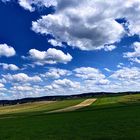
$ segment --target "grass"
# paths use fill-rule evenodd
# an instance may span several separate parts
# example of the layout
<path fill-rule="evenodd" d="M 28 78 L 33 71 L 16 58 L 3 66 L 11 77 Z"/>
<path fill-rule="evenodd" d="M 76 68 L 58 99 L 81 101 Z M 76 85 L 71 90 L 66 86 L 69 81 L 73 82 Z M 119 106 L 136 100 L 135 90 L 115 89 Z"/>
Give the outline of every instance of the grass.
<path fill-rule="evenodd" d="M 5 114 L 20 113 L 36 112 L 39 111 L 39 112 L 42 111 L 47 111 L 45 112 L 49 111 L 63 108 L 70 106 L 75 105 L 83 101 L 85 99 L 79 99 L 75 100 L 71 100 L 57 101 L 49 101 L 37 102 L 31 103 L 21 104 L 9 106 L 2 107 L 1 105 L 0 110 L 0 114 Z"/>
<path fill-rule="evenodd" d="M 24 111 L 20 117 L 18 114 L 14 114 L 8 115 L 12 118 L 3 118 L 3 116 L 0 117 L 0 140 L 58 140 L 89 140 L 139 140 L 140 136 L 140 95 L 124 95 L 126 96 L 106 97 L 102 97 L 98 98 L 96 102 L 90 106 L 76 111 L 70 112 L 65 112 L 49 114 L 45 114 L 44 111 L 52 110 L 58 108 L 62 108 L 71 104 L 75 104 L 76 102 L 81 102 L 81 98 L 80 100 L 61 101 L 61 103 L 57 102 L 46 105 L 46 110 L 44 106 L 43 109 L 38 112 L 38 110 L 32 113 L 32 111 L 25 113 Z"/>

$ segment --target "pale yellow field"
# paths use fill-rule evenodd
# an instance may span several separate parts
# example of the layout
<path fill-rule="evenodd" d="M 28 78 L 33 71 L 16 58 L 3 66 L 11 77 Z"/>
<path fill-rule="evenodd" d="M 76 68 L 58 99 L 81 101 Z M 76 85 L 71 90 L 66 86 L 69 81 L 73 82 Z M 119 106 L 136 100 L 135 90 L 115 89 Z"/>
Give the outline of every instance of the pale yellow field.
<path fill-rule="evenodd" d="M 18 113 L 22 112 L 26 112 L 34 110 L 38 110 L 38 109 L 42 108 L 42 107 L 52 103 L 54 103 L 54 101 L 41 101 L 43 102 L 38 102 L 30 103 L 20 104 L 8 106 L 1 106 L 0 109 L 0 114 L 4 114 L 15 113 L 20 112 Z"/>
<path fill-rule="evenodd" d="M 68 107 L 65 108 L 52 111 L 49 112 L 49 113 L 62 112 L 72 111 L 82 108 L 89 106 L 97 100 L 98 99 L 92 98 L 94 99 L 87 99 L 80 103 L 76 105 Z"/>
<path fill-rule="evenodd" d="M 83 101 L 85 100 L 83 99 L 73 99 L 71 100 L 55 101 L 44 101 L 29 103 L 20 104 L 14 105 L 4 106 L 0 106 L 0 115 L 5 114 L 21 113 L 26 112 L 38 112 L 42 111 L 46 112 L 54 110 L 62 109 L 67 107 L 76 105 L 82 102 Z"/>

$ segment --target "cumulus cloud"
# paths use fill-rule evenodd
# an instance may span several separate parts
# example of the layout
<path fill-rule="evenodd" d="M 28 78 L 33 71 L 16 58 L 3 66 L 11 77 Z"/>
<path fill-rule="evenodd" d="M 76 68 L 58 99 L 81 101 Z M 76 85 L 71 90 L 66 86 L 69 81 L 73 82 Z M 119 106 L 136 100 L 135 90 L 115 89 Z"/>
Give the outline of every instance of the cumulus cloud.
<path fill-rule="evenodd" d="M 123 63 L 119 63 L 117 66 L 117 68 L 123 68 L 124 66 L 124 64 Z"/>
<path fill-rule="evenodd" d="M 14 71 L 19 70 L 19 67 L 14 64 L 12 64 L 0 63 L 0 67 L 1 65 L 3 69 L 6 70 L 10 70 Z"/>
<path fill-rule="evenodd" d="M 105 45 L 104 48 L 105 51 L 111 51 L 117 48 L 116 47 L 115 45 Z"/>
<path fill-rule="evenodd" d="M 140 83 L 140 68 L 138 67 L 123 67 L 121 68 L 116 71 L 113 71 L 115 72 L 111 75 L 110 76 L 109 78 L 111 79 L 110 89 L 114 91 L 139 91 Z"/>
<path fill-rule="evenodd" d="M 95 85 L 93 86 L 99 85 L 97 86 L 102 85 L 108 85 L 110 82 L 102 72 L 95 68 L 89 67 L 80 67 L 82 68 L 77 68 L 74 70 L 75 74 L 76 77 L 81 78 L 84 80 L 84 84 L 86 84 L 82 86 L 88 86 L 88 88 L 91 84 L 92 86 Z"/>
<path fill-rule="evenodd" d="M 57 0 L 16 0 L 18 4 L 26 10 L 31 11 L 29 12 L 34 12 L 38 6 L 38 8 L 41 7 L 46 7 L 46 8 L 51 6 L 55 6 L 57 4 L 56 1 Z M 15 0 L 0 0 L 5 3 L 8 2 L 15 2 Z"/>
<path fill-rule="evenodd" d="M 75 47 L 77 47 L 82 50 L 93 50 L 104 49 L 104 45 L 107 44 L 111 44 L 115 42 L 119 41 L 124 34 L 125 32 L 121 24 L 120 24 L 114 20 L 120 16 L 116 13 L 119 11 L 112 11 L 112 7 L 110 6 L 114 6 L 113 10 L 118 10 L 117 6 L 118 6 L 116 2 L 98 1 L 89 1 L 81 0 L 80 3 L 76 0 L 75 1 L 57 0 L 56 12 L 52 15 L 51 14 L 44 16 L 40 19 L 32 23 L 32 28 L 35 32 L 43 34 L 52 34 L 55 38 L 60 40 L 63 42 L 67 42 L 68 45 Z M 108 49 L 110 47 L 106 47 L 109 51 L 110 50 L 114 49 L 114 45 L 112 49 Z"/>
<path fill-rule="evenodd" d="M 106 46 L 106 45 L 115 43 L 116 42 L 120 41 L 120 40 L 126 32 L 125 32 L 124 26 L 115 21 L 118 19 L 125 18 L 127 22 L 127 27 L 129 30 L 130 35 L 132 35 L 136 34 L 140 35 L 140 31 L 139 27 L 140 21 L 140 1 L 138 0 L 129 1 L 131 0 L 120 1 L 122 0 L 114 1 L 110 0 L 106 1 L 102 1 L 94 0 L 96 1 L 82 0 L 80 2 L 77 0 L 66 1 L 68 0 L 56 0 L 56 10 L 54 14 L 51 14 L 43 16 L 38 20 L 33 22 L 32 25 L 32 30 L 36 32 L 37 33 L 46 34 L 44 35 L 50 34 L 54 36 L 54 37 L 62 42 L 66 42 L 67 44 L 71 46 L 76 47 L 82 50 L 95 50 L 104 49 L 108 51 L 115 49 L 115 46 Z"/>
<path fill-rule="evenodd" d="M 13 74 L 2 75 L 4 79 L 8 82 L 14 83 L 15 82 L 19 82 L 23 83 L 30 82 L 40 82 L 43 80 L 38 76 L 33 76 L 31 77 L 24 73 L 20 73 L 16 74 L 12 75 Z"/>
<path fill-rule="evenodd" d="M 37 33 L 48 36 L 46 35 L 50 34 L 53 39 L 49 39 L 48 42 L 55 47 L 57 46 L 61 46 L 66 43 L 70 46 L 74 48 L 78 48 L 81 50 L 88 50 L 86 51 L 103 49 L 106 51 L 110 51 L 114 50 L 117 46 L 113 45 L 120 41 L 124 35 L 129 33 L 129 36 L 138 35 L 140 36 L 140 27 L 139 29 L 140 21 L 140 0 L 124 0 L 126 1 L 119 0 L 115 1 L 111 0 L 79 0 L 57 0 L 17 0 L 18 4 L 26 10 L 31 12 L 35 11 L 37 7 L 47 7 L 54 6 L 54 12 L 55 13 L 41 16 L 38 20 L 32 22 L 32 30 Z M 137 67 L 124 67 L 124 64 L 120 63 L 117 67 L 120 68 L 115 71 L 111 71 L 107 68 L 103 69 L 109 72 L 106 75 L 99 70 L 95 68 L 89 67 L 85 67 L 77 68 L 72 71 L 73 75 L 69 76 L 70 72 L 68 70 L 53 68 L 49 69 L 49 71 L 44 74 L 39 74 L 39 76 L 30 76 L 25 73 L 0 75 L 0 87 L 1 93 L 4 97 L 4 87 L 8 81 L 12 86 L 9 91 L 8 89 L 5 93 L 12 93 L 13 97 L 18 97 L 17 93 L 20 93 L 20 97 L 31 96 L 52 95 L 51 93 L 56 94 L 72 94 L 85 92 L 108 91 L 116 91 L 139 90 L 140 84 L 140 69 Z M 62 63 L 66 64 L 72 60 L 72 56 L 68 53 L 65 53 L 60 50 L 50 48 L 45 51 L 41 51 L 34 49 L 29 50 L 29 55 L 26 57 L 34 63 L 31 64 L 32 68 L 35 64 L 39 65 L 52 64 Z M 128 52 L 124 53 L 124 57 L 134 62 L 140 63 L 140 43 L 136 41 L 133 45 L 133 51 Z M 15 55 L 16 53 L 13 47 L 11 47 L 6 44 L 0 44 L 0 57 L 3 56 L 9 57 Z M 19 69 L 17 68 L 13 68 L 10 63 L 6 65 L 0 64 L 5 69 Z M 118 23 L 118 19 L 122 19 L 126 20 L 127 32 L 123 24 Z M 50 78 L 55 79 L 51 84 L 45 79 Z M 29 85 L 24 83 L 30 83 L 35 82 L 34 84 Z M 11 0 L 2 0 L 4 2 Z M 72 80 L 68 79 L 68 75 L 70 79 Z"/>
<path fill-rule="evenodd" d="M 59 90 L 63 90 L 66 89 L 64 90 L 75 89 L 73 88 L 77 89 L 80 88 L 80 83 L 78 82 L 72 81 L 68 79 L 57 79 L 59 80 L 54 80 L 52 84 L 48 86 L 46 86 L 46 89 L 49 90 L 57 90 L 55 89 Z"/>
<path fill-rule="evenodd" d="M 63 46 L 63 44 L 57 40 L 53 39 L 49 39 L 48 41 L 51 45 L 56 47 L 57 46 Z"/>
<path fill-rule="evenodd" d="M 74 82 L 68 79 L 64 79 L 62 80 L 56 80 L 52 83 L 54 84 L 62 87 L 72 88 L 76 88 L 80 86 L 79 82 Z"/>
<path fill-rule="evenodd" d="M 50 69 L 49 70 L 49 71 L 44 74 L 40 75 L 43 77 L 48 78 L 57 79 L 63 76 L 67 76 L 71 74 L 71 72 L 67 70 L 64 69 L 52 68 Z"/>
<path fill-rule="evenodd" d="M 133 43 L 133 45 L 134 51 L 132 52 L 128 52 L 124 53 L 124 58 L 128 58 L 130 60 L 134 62 L 140 63 L 140 42 L 137 42 Z"/>
<path fill-rule="evenodd" d="M 115 49 L 115 46 L 109 45 L 119 41 L 127 33 L 122 24 L 118 23 L 116 19 L 125 19 L 127 22 L 127 27 L 129 30 L 129 35 L 133 35 L 135 34 L 140 35 L 140 31 L 139 27 L 140 21 L 140 0 L 132 0 L 134 1 L 129 0 L 121 1 L 123 0 L 114 1 L 110 0 L 106 1 L 93 0 L 95 1 L 85 0 L 81 0 L 79 3 L 79 0 L 70 0 L 72 1 L 63 0 L 18 0 L 19 5 L 25 9 L 31 11 L 31 12 L 35 10 L 35 7 L 39 7 L 42 6 L 47 7 L 54 6 L 56 11 L 52 14 L 45 15 L 36 21 L 32 22 L 32 30 L 38 33 L 44 34 L 46 35 L 51 34 L 56 40 L 52 40 L 49 42 L 55 45 L 53 46 L 58 45 L 56 41 L 65 42 L 72 47 L 76 47 L 82 50 L 96 50 L 103 49 L 109 51 Z"/>
<path fill-rule="evenodd" d="M 122 24 L 118 23 L 116 19 L 125 19 L 127 22 L 127 27 L 129 30 L 129 35 L 133 35 L 135 34 L 140 35 L 140 31 L 139 27 L 140 21 L 140 0 L 132 0 L 134 1 L 129 0 L 121 1 L 123 0 L 114 1 L 110 0 L 106 1 L 102 1 L 96 0 L 92 1 L 88 0 L 81 0 L 79 3 L 79 0 L 72 0 L 70 1 L 64 0 L 18 0 L 19 5 L 25 9 L 31 11 L 31 12 L 35 10 L 35 7 L 38 7 L 42 6 L 47 7 L 54 6 L 56 11 L 52 14 L 44 15 L 36 21 L 32 21 L 32 30 L 38 33 L 44 34 L 46 35 L 51 34 L 55 39 L 49 41 L 55 46 L 62 44 L 59 42 L 65 42 L 72 47 L 76 47 L 82 50 L 98 50 L 103 49 L 107 51 L 111 51 L 116 48 L 114 45 L 110 45 L 121 40 L 122 37 L 127 33 Z"/>
<path fill-rule="evenodd" d="M 102 85 L 107 85 L 111 82 L 107 79 L 102 79 L 98 81 L 97 84 Z"/>
<path fill-rule="evenodd" d="M 78 11 L 77 11 L 73 9 L 72 12 L 73 15 L 68 16 L 71 12 L 68 8 L 68 11 L 61 12 L 58 14 L 49 15 L 45 16 L 42 16 L 42 18 L 32 23 L 32 30 L 36 32 L 36 33 L 47 34 L 45 35 L 50 34 L 54 35 L 55 38 L 59 38 L 62 42 L 65 42 L 70 46 L 76 47 L 82 50 L 98 50 L 104 48 L 105 43 L 106 44 L 110 44 L 119 41 L 123 34 L 124 34 L 124 30 L 122 26 L 123 25 L 118 24 L 115 20 L 108 20 L 100 21 L 103 23 L 95 23 L 96 19 L 94 22 L 93 20 L 93 25 L 89 25 L 92 23 L 86 23 L 88 19 L 83 19 L 87 16 L 85 14 L 81 15 L 81 17 L 77 17 L 77 13 L 81 13 L 83 11 L 83 7 L 79 7 Z M 67 14 L 67 15 L 64 14 L 68 13 Z"/>
<path fill-rule="evenodd" d="M 131 91 L 139 91 L 140 83 L 140 68 L 138 67 L 123 67 L 115 71 L 112 72 L 114 73 L 110 75 L 110 76 L 103 79 L 98 80 L 94 80 L 90 79 L 91 80 L 86 79 L 83 81 L 83 85 L 80 87 L 83 87 L 82 91 L 89 92 L 89 91 L 93 92 L 94 91 L 98 92 L 103 91 L 114 92 Z"/>
<path fill-rule="evenodd" d="M 29 10 L 31 12 L 35 11 L 35 7 L 37 6 L 38 7 L 46 7 L 55 6 L 56 5 L 56 1 L 54 0 L 18 0 L 19 5 L 25 9 L 25 10 Z"/>
<path fill-rule="evenodd" d="M 54 48 L 50 48 L 46 51 L 41 51 L 34 49 L 29 50 L 29 56 L 28 58 L 32 60 L 33 60 L 34 63 L 38 65 L 52 64 L 61 63 L 66 64 L 72 60 L 72 56 L 68 53 L 66 54 L 64 53 L 60 50 L 58 50 Z"/>
<path fill-rule="evenodd" d="M 6 44 L 0 44 L 0 57 L 5 56 L 6 57 L 10 57 L 15 55 L 16 53 L 15 49 L 13 47 L 9 46 Z"/>
<path fill-rule="evenodd" d="M 93 80 L 101 79 L 105 78 L 105 75 L 101 73 L 98 69 L 90 67 L 79 67 L 81 68 L 77 68 L 73 71 L 75 72 L 75 76 L 83 79 L 89 79 L 87 80 L 93 79 L 91 80 L 95 79 Z"/>
<path fill-rule="evenodd" d="M 114 72 L 110 77 L 116 79 L 126 81 L 130 82 L 128 81 L 132 80 L 139 80 L 140 78 L 140 69 L 138 67 L 134 67 L 128 68 L 129 67 L 124 67 Z"/>
<path fill-rule="evenodd" d="M 4 84 L 0 83 L 0 88 L 3 88 L 4 86 Z"/>
<path fill-rule="evenodd" d="M 36 9 L 32 7 L 32 1 L 26 0 L 20 0 L 18 1 L 20 6 L 21 6 L 26 10 L 28 10 L 32 12 Z"/>
<path fill-rule="evenodd" d="M 22 92 L 27 91 L 32 91 L 33 89 L 31 86 L 23 85 L 24 86 L 18 85 L 14 86 L 10 89 L 17 91 L 24 91 Z"/>
<path fill-rule="evenodd" d="M 5 95 L 8 93 L 10 93 L 12 99 L 19 98 L 39 96 L 52 95 L 66 95 L 90 92 L 99 92 L 104 91 L 108 92 L 129 91 L 135 91 L 139 90 L 140 84 L 140 68 L 136 67 L 132 67 L 128 68 L 129 67 L 123 67 L 115 71 L 112 71 L 110 76 L 108 78 L 104 75 L 97 69 L 89 67 L 81 67 L 83 68 L 78 68 L 73 70 L 73 74 L 81 74 L 76 77 L 71 77 L 75 75 L 72 75 L 71 76 L 69 80 L 68 77 L 65 77 L 57 75 L 54 76 L 55 80 L 51 82 L 52 83 L 46 81 L 45 78 L 41 77 L 43 78 L 40 80 L 38 78 L 34 78 L 37 76 L 30 76 L 23 74 L 17 74 L 13 75 L 9 74 L 7 75 L 3 75 L 3 77 L 6 81 L 5 86 L 7 83 L 11 83 L 11 87 L 7 90 L 6 89 L 2 82 L 0 80 L 1 86 L 0 90 L 2 94 L 3 93 L 4 97 L 7 98 Z M 92 73 L 96 73 L 96 77 L 92 75 L 91 77 Z M 50 73 L 51 75 L 51 70 Z M 84 76 L 87 75 L 89 76 Z M 32 83 L 35 82 L 37 83 Z"/>

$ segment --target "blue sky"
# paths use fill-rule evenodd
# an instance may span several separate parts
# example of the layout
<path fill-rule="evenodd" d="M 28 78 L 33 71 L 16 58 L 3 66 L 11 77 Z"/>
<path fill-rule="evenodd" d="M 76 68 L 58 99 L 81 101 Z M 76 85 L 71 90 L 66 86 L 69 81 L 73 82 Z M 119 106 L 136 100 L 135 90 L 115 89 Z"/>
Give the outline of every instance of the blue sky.
<path fill-rule="evenodd" d="M 139 91 L 140 84 L 140 30 L 139 26 L 140 22 L 140 18 L 139 14 L 140 10 L 140 0 L 128 1 L 123 2 L 120 0 L 113 2 L 112 0 L 104 1 L 97 0 L 93 1 L 85 0 L 73 0 L 68 1 L 64 0 L 0 0 L 0 69 L 0 99 L 11 99 L 29 97 L 52 95 L 77 94 L 76 93 L 106 91 L 112 92 L 125 91 Z"/>

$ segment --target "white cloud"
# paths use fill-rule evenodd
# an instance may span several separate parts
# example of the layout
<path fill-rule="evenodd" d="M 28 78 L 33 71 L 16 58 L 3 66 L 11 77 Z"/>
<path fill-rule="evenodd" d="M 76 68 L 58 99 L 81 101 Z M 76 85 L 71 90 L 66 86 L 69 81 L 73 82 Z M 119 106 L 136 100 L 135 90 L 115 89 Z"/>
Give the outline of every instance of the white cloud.
<path fill-rule="evenodd" d="M 128 27 L 130 31 L 131 36 L 132 35 L 136 34 L 140 35 L 140 27 L 139 29 L 140 21 L 140 14 L 139 16 L 140 8 L 140 1 L 139 0 L 135 0 L 131 1 L 128 0 L 128 8 L 125 10 L 124 15 L 127 14 L 126 17 L 126 18 L 128 21 Z"/>
<path fill-rule="evenodd" d="M 140 84 L 140 68 L 138 67 L 129 67 L 131 68 L 126 67 L 122 67 L 122 68 L 114 72 L 109 78 L 111 79 L 110 88 L 111 91 L 118 91 L 116 92 L 121 91 L 139 91 L 140 89 L 139 90 Z"/>
<path fill-rule="evenodd" d="M 105 45 L 104 48 L 105 51 L 111 51 L 117 48 L 116 47 L 115 45 Z"/>
<path fill-rule="evenodd" d="M 98 50 L 104 48 L 105 43 L 106 44 L 110 44 L 119 41 L 122 36 L 124 33 L 123 27 L 114 20 L 108 20 L 100 21 L 103 23 L 97 23 L 93 22 L 93 25 L 88 25 L 89 23 L 83 22 L 89 20 L 87 19 L 83 19 L 87 16 L 85 15 L 81 15 L 82 17 L 75 17 L 76 16 L 77 16 L 77 13 L 81 13 L 80 8 L 81 10 L 84 8 L 80 7 L 77 12 L 76 9 L 72 15 L 73 17 L 68 17 L 70 11 L 69 10 L 55 15 L 55 14 L 52 15 L 42 16 L 42 18 L 32 23 L 32 31 L 33 29 L 36 33 L 47 34 L 45 35 L 50 34 L 54 35 L 55 38 L 59 37 L 62 42 L 67 42 L 67 44 L 71 46 L 76 47 L 82 50 Z M 74 21 L 74 18 L 76 20 L 78 21 Z M 67 15 L 64 14 L 67 13 Z"/>
<path fill-rule="evenodd" d="M 11 87 L 9 89 L 4 86 L 3 82 L 0 81 L 0 90 L 2 94 L 0 96 L 3 100 L 8 98 L 10 99 L 30 97 L 40 96 L 53 95 L 66 95 L 82 93 L 91 92 L 99 92 L 104 91 L 108 92 L 131 91 L 138 91 L 140 86 L 140 68 L 136 67 L 130 67 L 132 68 L 124 67 L 121 68 L 116 71 L 111 71 L 114 73 L 107 77 L 106 77 L 97 69 L 89 67 L 81 67 L 83 68 L 78 68 L 72 71 L 76 74 L 81 74 L 77 76 L 79 77 L 71 77 L 75 75 L 71 75 L 70 79 L 69 80 L 66 74 L 63 80 L 61 75 L 60 78 L 59 75 L 54 75 L 55 78 L 59 78 L 59 79 L 52 81 L 52 83 L 46 81 L 45 77 L 41 80 L 35 76 L 29 76 L 25 74 L 20 74 L 10 75 L 12 74 L 3 75 L 3 77 L 6 81 L 5 86 L 7 83 L 11 83 Z M 96 76 L 91 76 L 92 73 L 96 74 Z M 6 97 L 7 94 L 11 96 Z"/>
<path fill-rule="evenodd" d="M 42 76 L 48 78 L 57 79 L 63 76 L 67 76 L 71 74 L 70 71 L 64 69 L 52 68 L 50 69 L 49 70 L 49 71 L 44 74 L 42 74 Z"/>
<path fill-rule="evenodd" d="M 124 67 L 114 72 L 110 77 L 116 79 L 130 82 L 131 81 L 140 80 L 140 69 L 136 67 L 130 67 L 132 68 Z"/>
<path fill-rule="evenodd" d="M 115 1 L 109 0 L 104 1 L 96 0 L 92 1 L 88 0 L 74 0 L 69 1 L 65 0 L 56 0 L 56 9 L 55 13 L 44 16 L 43 16 L 38 20 L 33 22 L 32 25 L 32 29 L 37 33 L 46 34 L 44 35 L 50 34 L 54 36 L 54 37 L 62 42 L 66 42 L 71 46 L 76 47 L 82 50 L 95 50 L 104 49 L 108 51 L 115 49 L 115 46 L 106 47 L 107 44 L 112 44 L 119 41 L 126 32 L 122 25 L 115 21 L 117 20 L 115 19 L 124 18 L 127 20 L 127 26 L 129 29 L 130 36 L 136 34 L 140 35 L 140 30 L 139 26 L 140 22 L 140 1 L 138 0 L 132 0 L 134 1 L 126 0 L 125 1 L 119 0 Z"/>
<path fill-rule="evenodd" d="M 52 34 L 55 38 L 60 40 L 63 42 L 67 42 L 70 46 L 77 47 L 82 50 L 93 50 L 104 49 L 104 45 L 107 44 L 111 44 L 115 42 L 119 41 L 124 34 L 125 32 L 123 28 L 120 24 L 115 21 L 116 18 L 119 18 L 119 10 L 122 8 L 118 8 L 118 7 L 120 0 L 118 3 L 110 1 L 89 1 L 81 0 L 80 3 L 76 0 L 75 1 L 57 0 L 56 12 L 52 15 L 51 14 L 44 16 L 40 19 L 32 23 L 32 28 L 35 32 L 43 34 Z M 114 45 L 112 49 L 110 45 L 110 49 L 109 47 L 107 47 L 110 51 L 115 48 L 114 47 Z M 122 4 L 123 6 L 126 4 Z"/>
<path fill-rule="evenodd" d="M 123 68 L 124 66 L 124 64 L 123 63 L 119 63 L 117 66 L 117 68 Z"/>
<path fill-rule="evenodd" d="M 103 79 L 98 80 L 86 79 L 83 82 L 82 80 L 83 84 L 80 86 L 83 87 L 81 90 L 87 92 L 99 92 L 103 91 L 110 92 L 114 92 L 131 91 L 139 91 L 140 83 L 140 68 L 136 67 L 127 68 L 129 67 L 124 67 L 118 70 L 113 72 L 110 76 Z"/>
<path fill-rule="evenodd" d="M 0 88 L 3 88 L 4 86 L 4 84 L 0 83 Z"/>
<path fill-rule="evenodd" d="M 34 8 L 33 8 L 31 4 L 32 4 L 30 0 L 20 0 L 18 1 L 20 6 L 21 6 L 26 10 L 30 10 L 28 11 L 32 12 L 36 9 Z"/>
<path fill-rule="evenodd" d="M 76 88 L 80 86 L 79 82 L 74 82 L 68 79 L 64 79 L 62 80 L 56 80 L 52 83 L 54 84 L 62 87 L 72 88 Z"/>
<path fill-rule="evenodd" d="M 7 81 L 3 78 L 0 77 L 0 83 L 6 83 Z"/>
<path fill-rule="evenodd" d="M 19 5 L 25 9 L 25 10 L 29 10 L 31 12 L 35 11 L 35 5 L 39 7 L 46 6 L 44 7 L 48 7 L 56 5 L 56 1 L 54 0 L 18 0 Z"/>
<path fill-rule="evenodd" d="M 107 79 L 102 79 L 100 80 L 99 80 L 97 84 L 102 85 L 107 85 L 111 82 Z"/>
<path fill-rule="evenodd" d="M 6 44 L 0 44 L 0 58 L 2 56 L 9 57 L 14 56 L 16 53 L 15 49 L 13 47 L 9 46 Z"/>
<path fill-rule="evenodd" d="M 46 57 L 46 52 L 44 51 L 40 51 L 35 49 L 31 49 L 30 51 L 29 49 L 29 54 L 32 59 L 39 60 L 44 60 Z"/>
<path fill-rule="evenodd" d="M 131 52 L 124 53 L 124 58 L 128 58 L 130 60 L 134 62 L 140 63 L 140 42 L 137 42 L 133 43 L 133 45 L 134 50 L 135 51 Z"/>
<path fill-rule="evenodd" d="M 93 86 L 97 88 L 96 86 L 101 86 L 110 84 L 110 82 L 103 73 L 100 73 L 102 72 L 98 70 L 98 69 L 90 67 L 80 67 L 82 68 L 77 68 L 74 70 L 75 74 L 76 77 L 81 78 L 85 81 L 83 81 L 84 83 L 83 87 L 90 87 L 90 85 L 92 89 L 92 85 Z"/>
<path fill-rule="evenodd" d="M 54 48 L 50 48 L 46 51 L 40 51 L 35 49 L 31 49 L 29 52 L 29 58 L 33 60 L 35 64 L 40 65 L 48 64 L 52 64 L 61 63 L 66 64 L 72 60 L 72 56 L 68 53 L 66 54 L 64 53 L 60 50 L 58 50 Z"/>
<path fill-rule="evenodd" d="M 51 45 L 56 47 L 57 46 L 62 46 L 64 45 L 60 42 L 54 39 L 49 39 L 48 41 Z"/>
<path fill-rule="evenodd" d="M 20 73 L 16 74 L 12 75 L 13 74 L 2 75 L 4 79 L 8 82 L 14 83 L 15 82 L 19 82 L 23 83 L 30 82 L 40 82 L 43 80 L 38 76 L 33 76 L 31 77 L 24 73 Z"/>
<path fill-rule="evenodd" d="M 72 47 L 76 47 L 82 50 L 96 50 L 103 49 L 107 51 L 112 51 L 116 47 L 110 44 L 120 41 L 126 32 L 122 25 L 117 22 L 116 23 L 116 19 L 125 18 L 127 22 L 127 26 L 129 29 L 129 35 L 140 34 L 139 24 L 140 24 L 140 0 L 124 0 L 126 1 L 119 0 L 115 1 L 109 0 L 102 1 L 98 0 L 79 0 L 69 0 L 71 1 L 65 0 L 18 0 L 18 3 L 25 9 L 30 11 L 34 11 L 36 7 L 45 6 L 43 7 L 55 6 L 55 12 L 52 14 L 45 15 L 36 21 L 32 22 L 32 29 L 37 33 L 46 34 L 50 34 L 57 40 L 50 40 L 50 43 L 54 45 L 54 46 L 59 45 L 60 42 L 65 42 Z"/>
<path fill-rule="evenodd" d="M 77 68 L 73 71 L 75 72 L 75 76 L 83 79 L 86 79 L 91 80 L 89 79 L 95 80 L 104 79 L 105 77 L 105 75 L 101 73 L 98 69 L 90 67 L 79 67 L 81 68 Z"/>
<path fill-rule="evenodd" d="M 110 72 L 111 72 L 111 70 L 107 68 L 104 68 L 105 71 Z"/>
<path fill-rule="evenodd" d="M 83 86 L 82 84 L 83 90 L 82 88 L 83 92 L 85 89 L 85 92 L 99 92 L 104 91 L 108 91 L 111 89 L 107 89 L 108 87 L 111 83 L 111 81 L 107 79 L 100 79 L 98 80 L 87 80 L 83 81 Z"/>
<path fill-rule="evenodd" d="M 10 70 L 14 71 L 19 70 L 19 67 L 14 64 L 12 64 L 0 63 L 0 67 L 1 65 L 3 69 L 6 70 Z"/>
<path fill-rule="evenodd" d="M 21 91 L 33 91 L 33 88 L 30 86 L 25 85 L 21 86 L 22 85 L 16 85 L 18 86 L 14 86 L 13 85 L 12 90 Z"/>
<path fill-rule="evenodd" d="M 75 89 L 77 90 L 79 87 L 80 89 L 80 83 L 78 82 L 72 81 L 68 79 L 61 79 L 63 80 L 59 79 L 58 80 L 54 80 L 52 84 L 48 86 L 46 86 L 46 90 L 60 90 L 60 91 L 65 90 L 69 90 L 72 89 L 70 90 Z"/>
<path fill-rule="evenodd" d="M 43 6 L 47 7 L 51 6 L 55 6 L 55 12 L 52 14 L 45 15 L 36 21 L 32 22 L 32 29 L 37 33 L 46 34 L 44 35 L 51 34 L 59 42 L 65 42 L 72 47 L 76 47 L 82 50 L 95 50 L 104 49 L 108 51 L 114 50 L 115 46 L 109 45 L 114 43 L 120 41 L 126 32 L 122 25 L 117 22 L 116 23 L 116 19 L 125 18 L 127 22 L 127 26 L 129 29 L 129 35 L 133 35 L 135 34 L 140 35 L 140 30 L 139 26 L 140 22 L 140 0 L 124 0 L 126 1 L 118 0 L 117 1 L 107 0 L 103 1 L 99 0 L 79 0 L 69 0 L 71 1 L 65 0 L 18 0 L 18 3 L 25 9 L 30 11 L 34 11 L 36 6 L 37 7 Z M 50 42 L 55 45 L 54 46 L 58 44 L 54 40 Z"/>
<path fill-rule="evenodd" d="M 57 4 L 56 1 L 57 0 L 0 0 L 5 3 L 8 2 L 13 2 L 17 1 L 18 4 L 26 10 L 31 11 L 29 12 L 34 12 L 38 6 L 38 8 L 41 7 L 46 7 L 55 6 Z"/>

